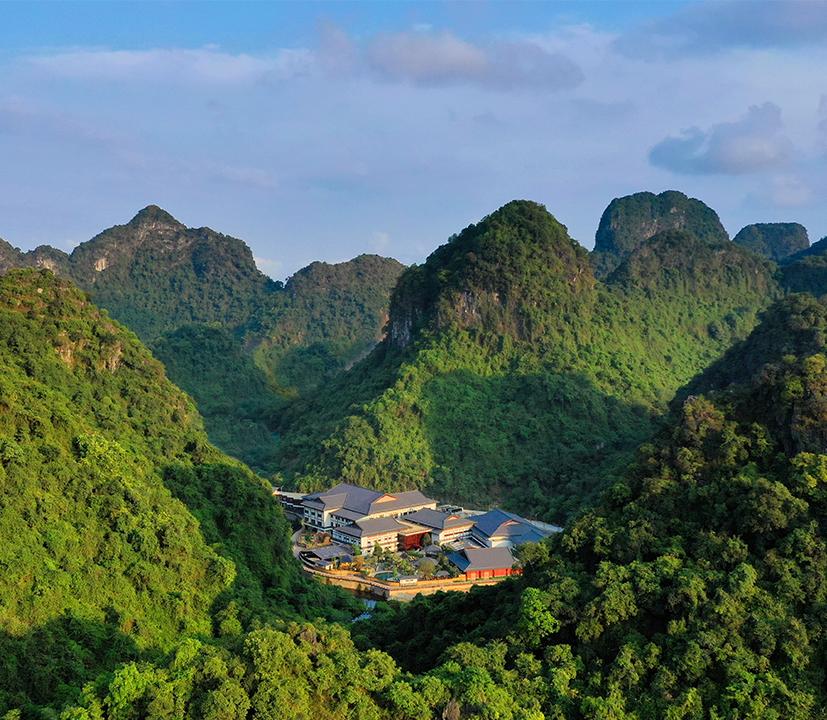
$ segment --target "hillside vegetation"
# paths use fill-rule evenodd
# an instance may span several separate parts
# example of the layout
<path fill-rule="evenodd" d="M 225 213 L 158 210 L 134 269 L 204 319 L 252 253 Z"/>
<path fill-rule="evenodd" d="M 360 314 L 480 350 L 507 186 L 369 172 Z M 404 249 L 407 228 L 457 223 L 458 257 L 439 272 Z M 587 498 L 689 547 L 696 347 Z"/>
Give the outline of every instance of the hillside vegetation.
<path fill-rule="evenodd" d="M 185 640 L 163 658 L 136 658 L 100 676 L 61 714 L 61 720 L 194 718 L 413 720 L 525 720 L 747 718 L 804 720 L 822 717 L 825 703 L 824 577 L 827 567 L 823 522 L 827 508 L 827 393 L 827 307 L 809 296 L 795 296 L 773 305 L 753 333 L 697 381 L 707 394 L 685 396 L 653 441 L 641 447 L 633 466 L 561 534 L 521 549 L 524 575 L 465 593 L 447 593 L 378 608 L 373 618 L 352 624 L 355 645 L 344 628 L 294 623 L 227 634 L 218 641 Z"/>
<path fill-rule="evenodd" d="M 827 544 L 827 306 L 811 294 L 781 295 L 788 268 L 819 259 L 819 252 L 790 257 L 781 268 L 738 245 L 670 228 L 640 241 L 602 281 L 594 278 L 589 257 L 541 205 L 517 200 L 469 227 L 401 277 L 390 303 L 387 337 L 366 358 L 273 414 L 286 480 L 311 488 L 343 478 L 387 488 L 419 486 L 474 504 L 494 500 L 552 518 L 571 517 L 565 532 L 518 550 L 525 573 L 494 586 L 378 606 L 371 617 L 343 626 L 328 621 L 350 619 L 354 606 L 341 596 L 300 577 L 286 545 L 287 527 L 267 488 L 250 471 L 209 444 L 197 411 L 135 336 L 91 303 L 88 295 L 46 271 L 12 271 L 0 279 L 0 564 L 0 716 L 5 720 L 570 720 L 808 719 L 824 717 Z M 201 323 L 165 333 L 165 353 L 210 390 L 199 401 L 240 400 L 239 416 L 272 411 L 266 403 L 248 407 L 271 381 L 229 328 Z M 339 324 L 318 299 L 319 326 Z M 232 392 L 239 377 L 250 383 L 247 396 Z M 315 268 L 335 288 L 336 271 Z"/>
<path fill-rule="evenodd" d="M 641 192 L 612 200 L 601 217 L 595 237 L 594 251 L 591 256 L 597 278 L 603 278 L 610 274 L 624 259 L 642 243 L 660 232 L 671 230 L 684 230 L 702 241 L 715 242 L 728 241 L 729 237 L 716 212 L 699 200 L 691 198 L 677 191 L 666 191 L 656 195 L 650 192 Z"/>
<path fill-rule="evenodd" d="M 825 334 L 827 309 L 811 297 L 798 296 L 774 306 L 750 338 L 732 350 L 711 375 L 698 381 L 711 394 L 687 396 L 654 442 L 643 447 L 632 470 L 608 490 L 600 504 L 580 516 L 563 534 L 524 549 L 525 576 L 492 589 L 422 599 L 386 610 L 357 631 L 360 644 L 382 646 L 408 669 L 422 672 L 470 641 L 499 651 L 507 669 L 517 671 L 539 699 L 545 718 L 819 718 L 825 706 L 824 576 L 827 571 L 824 520 L 827 509 L 827 427 Z"/>
<path fill-rule="evenodd" d="M 656 420 L 678 388 L 752 329 L 757 313 L 778 291 L 769 265 L 727 241 L 711 242 L 680 231 L 662 233 L 641 244 L 603 284 L 594 278 L 587 253 L 568 236 L 566 229 L 538 204 L 516 200 L 468 228 L 402 275 L 392 297 L 387 338 L 370 357 L 330 384 L 321 395 L 294 403 L 280 418 L 279 461 L 287 482 L 309 490 L 328 486 L 339 479 L 377 487 L 422 487 L 439 496 L 467 503 L 500 503 L 553 520 L 564 518 L 624 467 L 634 447 L 653 432 Z"/>
<path fill-rule="evenodd" d="M 271 473 L 276 469 L 273 413 L 289 399 L 309 390 L 369 352 L 382 335 L 391 290 L 403 266 L 395 260 L 368 255 L 335 265 L 316 262 L 295 274 L 285 284 L 271 280 L 257 269 L 251 250 L 243 241 L 207 228 L 188 228 L 158 206 L 147 206 L 128 223 L 109 228 L 68 254 L 45 245 L 25 254 L 0 240 L 0 273 L 14 267 L 43 267 L 71 280 L 89 292 L 94 302 L 136 333 L 167 366 L 171 378 L 196 399 L 213 443 L 262 472 Z"/>
<path fill-rule="evenodd" d="M 131 656 L 167 650 L 185 636 L 209 637 L 223 625 L 241 628 L 255 621 L 337 614 L 338 599 L 301 577 L 287 547 L 288 526 L 264 484 L 242 465 L 209 445 L 200 417 L 188 398 L 167 380 L 163 368 L 133 335 L 91 304 L 85 294 L 46 271 L 12 271 L 0 279 L 0 535 L 0 648 L 0 707 L 21 699 L 51 703 L 76 694 L 81 683 L 107 665 Z"/>

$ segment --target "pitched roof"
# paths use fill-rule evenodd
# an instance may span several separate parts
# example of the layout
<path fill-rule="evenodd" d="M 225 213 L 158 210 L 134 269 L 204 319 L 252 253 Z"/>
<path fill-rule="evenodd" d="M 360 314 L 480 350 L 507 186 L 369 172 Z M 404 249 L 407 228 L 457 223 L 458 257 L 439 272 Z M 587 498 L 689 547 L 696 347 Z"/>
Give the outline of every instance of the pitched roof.
<path fill-rule="evenodd" d="M 476 522 L 474 530 L 478 531 L 489 538 L 507 538 L 514 543 L 537 542 L 548 535 L 544 531 L 518 515 L 499 509 L 495 509 L 473 518 Z"/>
<path fill-rule="evenodd" d="M 392 518 L 372 518 L 358 521 L 352 525 L 336 528 L 340 533 L 355 537 L 367 537 L 405 530 L 410 530 L 410 526 L 405 525 Z"/>
<path fill-rule="evenodd" d="M 327 511 L 338 511 L 356 513 L 359 517 L 381 512 L 393 511 L 413 506 L 426 504 L 435 503 L 418 490 L 407 491 L 396 493 L 384 493 L 346 483 L 340 483 L 329 490 L 308 495 L 305 499 L 310 506 L 323 508 Z"/>
<path fill-rule="evenodd" d="M 421 509 L 405 516 L 405 519 L 427 527 L 441 530 L 464 526 L 471 526 L 474 522 L 473 520 L 431 509 Z"/>
<path fill-rule="evenodd" d="M 332 560 L 340 558 L 350 558 L 351 554 L 351 550 L 340 545 L 336 544 L 332 544 L 312 549 L 313 550 L 308 551 L 318 558 L 324 560 Z"/>
<path fill-rule="evenodd" d="M 515 560 L 510 550 L 504 547 L 488 548 L 469 548 L 450 554 L 449 560 L 463 572 L 502 569 L 510 569 L 514 564 Z"/>

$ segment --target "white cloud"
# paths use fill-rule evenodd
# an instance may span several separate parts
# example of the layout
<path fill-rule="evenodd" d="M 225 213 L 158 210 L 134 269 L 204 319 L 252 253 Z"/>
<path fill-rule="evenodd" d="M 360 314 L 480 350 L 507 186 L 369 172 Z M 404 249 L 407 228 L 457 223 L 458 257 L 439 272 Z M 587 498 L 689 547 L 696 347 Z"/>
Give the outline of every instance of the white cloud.
<path fill-rule="evenodd" d="M 238 86 L 326 74 L 366 76 L 384 81 L 425 85 L 469 85 L 502 91 L 529 87 L 559 90 L 577 87 L 583 80 L 582 70 L 564 54 L 546 49 L 528 38 L 476 44 L 444 31 L 439 32 L 424 28 L 418 31 L 380 34 L 359 43 L 340 28 L 329 23 L 321 26 L 317 48 L 282 49 L 263 54 L 231 53 L 214 46 L 195 48 L 159 48 L 144 50 L 123 50 L 83 48 L 25 56 L 23 64 L 36 72 L 63 79 L 92 82 L 194 83 L 199 85 Z"/>
<path fill-rule="evenodd" d="M 746 115 L 737 121 L 714 124 L 706 132 L 698 128 L 691 128 L 683 132 L 680 137 L 668 137 L 655 145 L 650 152 L 650 159 L 653 164 L 682 174 L 718 174 L 735 175 L 752 173 L 779 167 L 786 163 L 791 154 L 792 145 L 788 138 L 782 134 L 783 125 L 780 108 L 773 103 L 767 102 L 759 106 L 751 106 Z"/>
<path fill-rule="evenodd" d="M 196 82 L 206 84 L 232 84 L 256 82 L 267 79 L 286 79 L 306 73 L 312 65 L 312 55 L 306 50 L 282 49 L 271 55 L 232 54 L 213 47 L 195 49 L 163 48 L 143 50 L 79 49 L 52 54 L 28 56 L 24 61 L 32 68 L 59 78 L 92 81 L 113 81 L 136 80 L 155 82 Z"/>
<path fill-rule="evenodd" d="M 735 0 L 708 0 L 687 5 L 673 14 L 632 29 L 618 38 L 617 47 L 621 52 L 632 57 L 650 58 L 721 52 L 739 48 L 790 48 L 822 43 L 827 39 L 827 4 L 821 0 L 751 0 L 747 2 Z"/>
<path fill-rule="evenodd" d="M 284 277 L 313 258 L 331 260 L 383 249 L 386 232 L 392 253 L 407 262 L 418 262 L 455 231 L 517 196 L 540 200 L 587 246 L 610 198 L 644 189 L 678 189 L 709 202 L 732 230 L 793 206 L 791 216 L 820 235 L 827 231 L 822 188 L 827 187 L 827 99 L 819 106 L 827 48 L 737 49 L 725 55 L 696 52 L 670 55 L 653 64 L 618 52 L 613 33 L 581 25 L 525 34 L 510 27 L 486 37 L 425 27 L 380 37 L 352 35 L 331 24 L 323 28 L 318 41 L 301 50 L 237 53 L 213 47 L 140 51 L 75 50 L 0 60 L 0 155 L 7 173 L 0 173 L 1 234 L 35 244 L 65 236 L 84 240 L 104 225 L 128 219 L 148 196 L 198 223 L 206 222 L 221 230 L 240 228 L 269 273 Z M 552 57 L 564 57 L 578 68 L 564 93 Z M 385 52 L 373 56 L 383 37 Z M 698 126 L 683 136 L 680 128 Z"/>
<path fill-rule="evenodd" d="M 405 32 L 393 34 L 381 35 L 370 44 L 367 50 L 367 59 L 371 68 L 388 79 L 409 81 L 414 83 L 433 84 L 461 81 L 475 81 L 486 72 L 488 64 L 485 53 L 479 48 L 448 33 L 416 33 Z"/>
<path fill-rule="evenodd" d="M 379 35 L 369 43 L 365 51 L 366 62 L 371 71 L 385 79 L 421 85 L 445 85 L 468 84 L 498 90 L 509 90 L 523 88 L 543 88 L 551 90 L 572 89 L 583 82 L 583 72 L 573 61 L 561 53 L 551 52 L 531 40 L 498 41 L 486 44 L 474 44 L 447 32 L 419 31 Z"/>

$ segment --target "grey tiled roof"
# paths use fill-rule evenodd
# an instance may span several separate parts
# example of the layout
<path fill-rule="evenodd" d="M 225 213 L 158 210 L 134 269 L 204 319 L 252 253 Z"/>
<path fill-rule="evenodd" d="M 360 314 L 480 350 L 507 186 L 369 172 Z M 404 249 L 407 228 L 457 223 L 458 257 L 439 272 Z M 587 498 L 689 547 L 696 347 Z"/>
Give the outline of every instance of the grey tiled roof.
<path fill-rule="evenodd" d="M 343 534 L 355 537 L 369 537 L 374 535 L 385 534 L 391 532 L 398 532 L 402 530 L 408 530 L 411 528 L 403 524 L 392 518 L 375 518 L 358 521 L 352 525 L 340 527 L 336 530 Z"/>
<path fill-rule="evenodd" d="M 351 550 L 340 545 L 336 544 L 332 544 L 312 549 L 310 552 L 317 557 L 324 560 L 330 560 L 340 558 L 350 558 Z"/>
<path fill-rule="evenodd" d="M 489 538 L 496 537 L 504 537 L 517 544 L 530 541 L 535 543 L 548 535 L 520 516 L 499 509 L 495 509 L 473 518 L 476 522 L 474 530 Z"/>
<path fill-rule="evenodd" d="M 496 548 L 466 548 L 450 555 L 448 559 L 463 572 L 502 569 L 512 567 L 515 561 L 513 556 L 508 548 L 500 547 Z"/>
<path fill-rule="evenodd" d="M 441 530 L 464 526 L 469 526 L 473 524 L 473 520 L 430 509 L 421 509 L 405 516 L 406 520 L 414 522 L 421 525 Z"/>
<path fill-rule="evenodd" d="M 363 516 L 381 512 L 391 512 L 413 506 L 435 503 L 418 490 L 407 491 L 395 493 L 384 493 L 346 483 L 340 483 L 329 490 L 309 495 L 304 499 L 313 507 L 319 502 L 327 511 L 336 511 L 345 510 Z"/>

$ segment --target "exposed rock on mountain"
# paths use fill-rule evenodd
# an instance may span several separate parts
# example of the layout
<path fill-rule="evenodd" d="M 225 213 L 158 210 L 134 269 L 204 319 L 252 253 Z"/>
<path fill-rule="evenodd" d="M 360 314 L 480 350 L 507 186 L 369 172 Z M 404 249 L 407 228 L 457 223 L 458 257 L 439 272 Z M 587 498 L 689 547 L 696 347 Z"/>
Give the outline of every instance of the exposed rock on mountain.
<path fill-rule="evenodd" d="M 539 204 L 516 200 L 451 238 L 422 264 L 405 270 L 392 297 L 387 339 L 370 357 L 327 386 L 324 394 L 293 404 L 280 418 L 279 460 L 288 481 L 307 488 L 323 487 L 338 479 L 385 488 L 431 487 L 436 494 L 462 502 L 503 502 L 515 509 L 560 520 L 613 476 L 634 446 L 651 433 L 656 419 L 678 388 L 751 330 L 758 311 L 778 293 L 769 263 L 727 241 L 703 240 L 684 231 L 663 232 L 634 248 L 606 285 L 594 279 L 586 252 L 569 237 L 565 228 Z"/>
<path fill-rule="evenodd" d="M 262 471 L 274 471 L 273 412 L 289 398 L 313 388 L 325 379 L 364 356 L 381 339 L 392 289 L 403 266 L 395 260 L 367 255 L 334 266 L 317 262 L 297 273 L 285 284 L 271 280 L 257 269 L 250 248 L 241 240 L 204 228 L 189 228 L 153 204 L 140 211 L 129 223 L 112 227 L 76 247 L 70 256 L 46 245 L 24 254 L 0 240 L 0 273 L 12 267 L 39 266 L 71 279 L 90 293 L 93 301 L 140 336 L 169 366 L 172 379 L 198 400 L 212 438 L 224 449 Z M 169 354 L 170 347 L 176 347 L 176 358 Z M 204 363 L 214 370 L 204 374 Z M 214 354 L 220 346 L 228 352 Z M 216 344 L 215 333 L 224 335 Z"/>
<path fill-rule="evenodd" d="M 667 230 L 683 230 L 703 241 L 711 242 L 729 240 L 728 235 L 715 212 L 702 202 L 676 191 L 666 191 L 656 195 L 650 192 L 641 192 L 612 200 L 602 215 L 595 237 L 595 245 L 591 257 L 598 278 L 606 277 L 631 252 L 643 242 L 658 233 Z"/>

